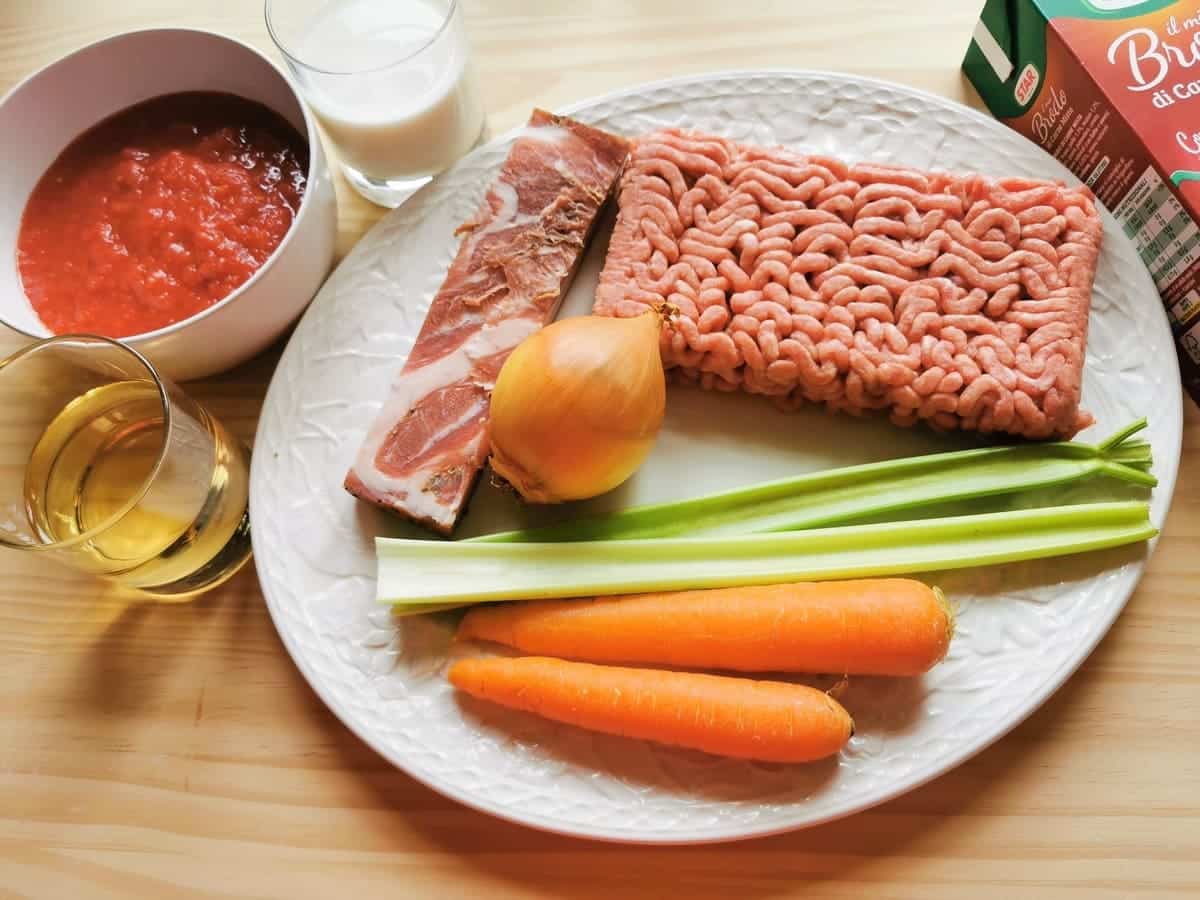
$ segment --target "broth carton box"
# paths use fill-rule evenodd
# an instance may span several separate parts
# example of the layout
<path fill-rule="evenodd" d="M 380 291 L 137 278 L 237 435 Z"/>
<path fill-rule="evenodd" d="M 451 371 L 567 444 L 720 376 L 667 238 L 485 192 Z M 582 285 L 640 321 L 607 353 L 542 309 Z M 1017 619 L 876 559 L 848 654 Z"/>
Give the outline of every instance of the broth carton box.
<path fill-rule="evenodd" d="M 1200 28 L 1200 0 L 987 0 L 962 67 L 993 114 L 1052 154 L 1094 190 L 1136 246 L 1159 291 L 1176 340 L 1184 386 L 1200 404 Z"/>

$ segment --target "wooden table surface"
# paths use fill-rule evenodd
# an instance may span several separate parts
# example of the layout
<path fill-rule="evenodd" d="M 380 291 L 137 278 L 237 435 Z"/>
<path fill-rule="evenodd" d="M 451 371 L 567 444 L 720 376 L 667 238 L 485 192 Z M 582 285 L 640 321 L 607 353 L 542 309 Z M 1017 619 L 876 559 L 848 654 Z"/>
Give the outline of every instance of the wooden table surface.
<path fill-rule="evenodd" d="M 251 566 L 219 590 L 187 605 L 125 605 L 88 580 L 7 551 L 0 563 L 0 897 L 89 898 L 410 896 L 424 898 L 917 898 L 1141 898 L 1200 895 L 1200 412 L 1187 402 L 1182 468 L 1170 518 L 1143 582 L 1114 629 L 1074 678 L 1023 726 L 949 775 L 873 811 L 805 832 L 723 846 L 673 849 L 627 848 L 551 836 L 491 819 L 439 796 L 388 765 L 341 726 L 308 688 L 276 637 Z M 957 69 L 981 3 L 849 0 L 827 3 L 654 0 L 562 4 L 547 0 L 465 0 L 492 131 L 518 124 L 533 104 L 553 107 L 649 79 L 717 69 L 780 66 L 837 69 L 884 77 L 977 104 Z M 0 4 L 0 89 L 84 42 L 127 29 L 170 23 L 220 29 L 269 50 L 258 0 L 132 0 L 98 5 L 75 0 L 8 0 Z M 279 347 L 239 369 L 188 388 L 243 437 L 250 439 Z M 342 254 L 382 214 L 339 186 Z M 15 335 L 3 334 L 0 352 L 19 345 Z"/>

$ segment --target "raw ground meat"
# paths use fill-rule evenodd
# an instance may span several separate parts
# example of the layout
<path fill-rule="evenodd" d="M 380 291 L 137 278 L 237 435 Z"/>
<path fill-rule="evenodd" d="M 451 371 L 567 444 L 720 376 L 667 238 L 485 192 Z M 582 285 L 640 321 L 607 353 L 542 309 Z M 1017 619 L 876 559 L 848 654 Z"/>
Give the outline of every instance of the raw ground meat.
<path fill-rule="evenodd" d="M 1090 300 L 1103 226 L 1090 189 L 1049 181 L 933 173 L 881 164 L 858 164 L 741 144 L 718 137 L 667 129 L 639 138 L 620 187 L 619 215 L 596 296 L 595 313 L 633 317 L 666 300 L 681 311 L 661 338 L 664 361 L 679 377 L 707 388 L 765 394 L 791 409 L 809 401 L 852 413 L 886 409 L 897 423 L 1006 433 L 1030 438 L 1071 437 L 1092 420 L 1079 406 Z"/>

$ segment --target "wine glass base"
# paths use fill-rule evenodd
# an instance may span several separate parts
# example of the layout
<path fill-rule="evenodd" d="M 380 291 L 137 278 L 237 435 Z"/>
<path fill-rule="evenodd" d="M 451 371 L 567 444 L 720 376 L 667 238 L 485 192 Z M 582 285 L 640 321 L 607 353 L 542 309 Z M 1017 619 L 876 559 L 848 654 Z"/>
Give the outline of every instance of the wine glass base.
<path fill-rule="evenodd" d="M 405 201 L 413 193 L 431 180 L 432 176 L 425 176 L 408 179 L 393 179 L 381 180 L 372 178 L 342 163 L 341 167 L 346 179 L 356 192 L 372 203 L 387 208 L 395 208 Z"/>

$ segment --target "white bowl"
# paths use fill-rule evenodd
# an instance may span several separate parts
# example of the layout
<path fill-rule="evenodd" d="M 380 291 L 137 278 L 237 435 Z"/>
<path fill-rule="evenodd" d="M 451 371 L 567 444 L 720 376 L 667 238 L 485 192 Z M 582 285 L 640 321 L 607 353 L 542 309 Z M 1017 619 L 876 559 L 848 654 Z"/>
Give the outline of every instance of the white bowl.
<path fill-rule="evenodd" d="M 0 171 L 0 322 L 34 339 L 51 335 L 26 299 L 17 270 L 15 250 L 20 221 L 29 194 L 52 161 L 79 134 L 110 115 L 154 96 L 183 91 L 223 91 L 256 101 L 277 112 L 307 138 L 310 156 L 307 187 L 298 215 L 278 248 L 249 280 L 224 299 L 185 320 L 151 332 L 124 338 L 175 380 L 195 379 L 228 369 L 263 350 L 297 318 L 319 288 L 332 265 L 336 233 L 336 203 L 331 176 L 315 125 L 290 80 L 256 49 L 224 35 L 193 29 L 163 28 L 124 33 L 84 47 L 29 76 L 0 101 L 0 129 L 4 163 Z"/>

